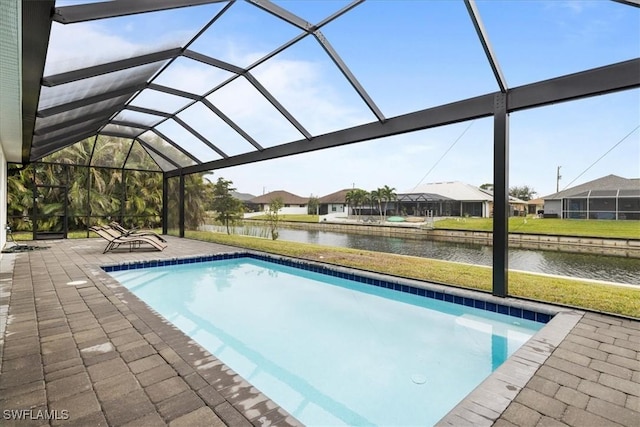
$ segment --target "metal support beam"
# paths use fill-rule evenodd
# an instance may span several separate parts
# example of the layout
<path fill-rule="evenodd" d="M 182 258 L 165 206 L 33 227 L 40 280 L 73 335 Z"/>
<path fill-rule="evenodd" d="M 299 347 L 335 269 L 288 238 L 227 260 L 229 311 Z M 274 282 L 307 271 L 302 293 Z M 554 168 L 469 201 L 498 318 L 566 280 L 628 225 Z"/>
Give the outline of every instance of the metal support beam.
<path fill-rule="evenodd" d="M 125 121 L 114 120 L 110 120 L 107 124 L 112 125 L 135 129 L 142 131 L 139 133 L 145 133 L 143 132 L 149 130 L 153 127 L 151 126 L 146 126 L 138 123 Z"/>
<path fill-rule="evenodd" d="M 357 6 L 363 3 L 366 0 L 353 0 L 353 1 L 324 19 L 316 25 L 316 29 L 319 29 L 339 17 L 346 13 Z"/>
<path fill-rule="evenodd" d="M 200 53 L 189 50 L 185 50 L 182 56 L 189 58 L 196 61 L 201 62 L 232 73 L 240 75 L 245 73 L 247 71 L 240 67 L 234 65 L 211 57 Z"/>
<path fill-rule="evenodd" d="M 146 82 L 122 88 L 112 91 L 102 93 L 89 97 L 82 98 L 77 100 L 38 111 L 37 116 L 43 118 L 85 106 L 100 102 L 119 97 L 127 96 L 127 99 L 137 92 L 145 88 L 146 86 Z"/>
<path fill-rule="evenodd" d="M 54 75 L 47 76 L 42 79 L 42 86 L 52 87 L 80 80 L 114 72 L 143 65 L 175 58 L 181 55 L 181 47 L 162 51 L 102 64 L 79 69 Z"/>
<path fill-rule="evenodd" d="M 54 144 L 58 141 L 63 141 L 70 137 L 80 134 L 91 133 L 96 133 L 101 127 L 103 123 L 95 121 L 97 122 L 90 122 L 80 128 L 75 129 L 59 135 L 51 136 L 47 138 L 43 137 L 37 141 L 37 146 L 33 148 L 36 150 L 47 146 L 51 144 Z"/>
<path fill-rule="evenodd" d="M 173 115 L 171 113 L 167 113 L 160 111 L 152 109 L 142 107 L 134 106 L 130 104 L 127 104 L 124 109 L 132 111 L 137 112 L 153 115 L 161 116 L 162 117 L 169 118 Z"/>
<path fill-rule="evenodd" d="M 56 8 L 52 19 L 57 22 L 64 24 L 83 22 L 93 20 L 117 17 L 149 12 L 220 2 L 228 0 L 138 0 L 134 1 L 124 0 L 118 0 L 114 1 L 84 4 L 67 6 Z"/>
<path fill-rule="evenodd" d="M 626 5 L 640 8 L 640 0 L 612 0 L 618 3 L 624 4 Z"/>
<path fill-rule="evenodd" d="M 197 164 L 202 164 L 202 162 L 190 153 L 185 149 L 173 141 L 158 130 L 154 128 L 150 130 L 158 135 L 158 136 L 171 145 L 186 156 L 192 160 Z"/>
<path fill-rule="evenodd" d="M 328 55 L 368 107 L 372 111 L 379 121 L 384 122 L 385 118 L 383 114 L 347 66 L 320 30 L 318 30 L 313 33 L 316 39 L 320 44 Z"/>
<path fill-rule="evenodd" d="M 162 92 L 181 97 L 194 100 L 198 100 L 202 97 L 199 95 L 184 91 L 176 89 L 153 83 L 147 85 L 148 89 L 151 89 Z"/>
<path fill-rule="evenodd" d="M 224 159 L 204 163 L 200 165 L 185 168 L 183 173 L 201 172 L 245 164 L 328 148 L 420 130 L 479 118 L 492 116 L 494 95 L 490 94 L 462 101 L 420 111 L 388 119 L 383 123 L 377 121 L 354 127 L 318 136 L 309 141 L 305 139 L 264 149 L 263 151 L 246 153 Z M 178 172 L 168 172 L 172 176 L 177 176 Z"/>
<path fill-rule="evenodd" d="M 200 101 L 221 119 L 229 126 L 234 130 L 258 150 L 262 151 L 264 148 L 233 121 L 220 110 L 216 107 L 208 100 L 204 98 Z"/>
<path fill-rule="evenodd" d="M 244 75 L 244 76 L 279 112 L 308 140 L 312 138 L 311 134 L 291 115 L 285 107 L 281 105 L 273 95 L 263 86 L 259 82 L 251 73 L 247 72 Z"/>
<path fill-rule="evenodd" d="M 185 168 L 185 173 L 201 172 L 297 154 L 410 132 L 494 115 L 494 93 L 387 119 L 386 123 L 374 122 L 314 137 L 310 145 L 305 139 L 265 149 L 261 152 L 247 153 L 225 159 L 208 162 L 201 165 Z M 508 99 L 507 106 L 509 112 L 576 99 L 640 87 L 640 59 L 627 61 L 510 89 L 507 95 Z"/>
<path fill-rule="evenodd" d="M 21 36 L 22 50 L 22 160 L 24 164 L 30 162 L 34 127 L 35 129 L 36 116 L 41 88 L 40 81 L 43 74 L 48 47 L 51 27 L 51 14 L 55 4 L 54 0 L 44 1 L 22 1 L 22 32 Z"/>
<path fill-rule="evenodd" d="M 76 118 L 54 124 L 49 126 L 36 129 L 34 135 L 40 136 L 45 135 L 50 132 L 52 132 L 83 123 L 95 121 L 100 123 L 100 127 L 108 121 L 108 117 L 111 117 L 117 110 L 113 107 L 108 109 L 99 111 L 91 114 L 81 115 Z"/>
<path fill-rule="evenodd" d="M 183 174 L 180 174 L 179 179 L 179 237 L 184 238 L 185 234 L 185 179 Z"/>
<path fill-rule="evenodd" d="M 151 151 L 175 167 L 179 169 L 181 166 L 173 160 L 141 139 L 136 137 L 135 139 L 147 153 L 151 158 L 158 166 L 162 170 L 160 166 L 153 158 L 148 152 Z"/>
<path fill-rule="evenodd" d="M 496 56 L 489 41 L 488 35 L 481 20 L 480 15 L 475 0 L 464 0 L 465 5 L 472 21 L 481 44 L 483 48 L 501 92 L 506 94 L 508 87 L 505 78 L 501 70 Z"/>
<path fill-rule="evenodd" d="M 173 120 L 175 121 L 185 129 L 197 138 L 208 147 L 215 151 L 219 155 L 224 158 L 228 158 L 229 156 L 209 141 L 202 135 L 178 117 L 174 115 Z"/>
<path fill-rule="evenodd" d="M 90 166 L 92 164 L 93 158 L 96 148 L 98 140 L 98 135 L 95 135 L 94 140 L 93 138 L 93 143 L 90 156 L 89 157 L 87 164 L 87 166 Z"/>
<path fill-rule="evenodd" d="M 132 136 L 123 132 L 113 131 L 106 131 L 102 130 L 104 131 L 100 131 L 98 136 L 107 136 L 116 137 L 120 138 L 133 140 L 135 137 Z"/>
<path fill-rule="evenodd" d="M 65 140 L 56 139 L 52 142 L 45 146 L 38 145 L 38 146 L 33 148 L 31 151 L 29 162 L 37 161 L 55 152 L 65 148 L 78 142 L 84 139 L 95 135 L 95 131 L 88 131 L 88 132 L 70 135 Z"/>
<path fill-rule="evenodd" d="M 248 0 L 248 2 L 253 4 L 263 10 L 306 32 L 312 32 L 315 28 L 313 25 L 289 11 L 267 0 Z"/>
<path fill-rule="evenodd" d="M 509 90 L 508 108 L 510 112 L 577 99 L 640 87 L 640 58 L 630 60 L 605 66 L 518 87 Z"/>
<path fill-rule="evenodd" d="M 494 132 L 494 175 L 493 182 L 494 186 L 493 231 L 493 295 L 501 297 L 508 297 L 508 223 L 510 206 L 509 205 L 509 167 L 508 163 L 509 157 L 508 151 L 509 143 L 509 115 L 507 105 L 507 95 L 499 92 L 495 95 Z"/>
<path fill-rule="evenodd" d="M 125 169 L 126 163 L 127 163 L 131 153 L 133 149 L 134 143 L 135 145 L 135 140 L 132 140 L 128 151 L 126 156 L 122 165 L 122 169 Z"/>
<path fill-rule="evenodd" d="M 124 222 L 125 212 L 127 197 L 127 190 L 125 173 L 124 164 L 121 170 L 121 194 L 120 203 L 121 201 L 120 210 L 120 221 Z M 132 143 L 130 150 L 133 145 Z M 128 153 L 127 156 L 128 158 Z"/>
<path fill-rule="evenodd" d="M 163 182 L 162 191 L 162 234 L 168 234 L 168 209 L 169 205 L 168 200 L 168 177 L 164 173 L 162 181 Z"/>

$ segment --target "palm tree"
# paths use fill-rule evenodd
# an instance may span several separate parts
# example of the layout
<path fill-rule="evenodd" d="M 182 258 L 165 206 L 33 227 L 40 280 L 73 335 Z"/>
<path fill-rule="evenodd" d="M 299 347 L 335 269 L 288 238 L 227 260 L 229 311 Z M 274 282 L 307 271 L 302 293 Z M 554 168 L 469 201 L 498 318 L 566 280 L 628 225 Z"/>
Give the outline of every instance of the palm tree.
<path fill-rule="evenodd" d="M 397 194 L 395 193 L 396 189 L 394 187 L 390 187 L 386 185 L 378 190 L 381 192 L 381 198 L 384 200 L 385 204 L 384 215 L 386 216 L 388 204 L 388 202 L 397 200 Z"/>
<path fill-rule="evenodd" d="M 349 191 L 353 193 L 352 194 L 350 199 L 353 203 L 357 211 L 357 216 L 359 217 L 361 216 L 362 208 L 363 204 L 368 200 L 369 194 L 366 190 L 360 189 L 354 189 Z"/>
<path fill-rule="evenodd" d="M 351 217 L 350 216 L 351 210 L 351 206 L 355 204 L 355 197 L 356 197 L 355 193 L 355 189 L 351 190 L 349 190 L 345 195 L 345 201 L 347 204 L 347 218 Z"/>
<path fill-rule="evenodd" d="M 125 220 L 128 227 L 157 227 L 161 222 L 162 196 L 162 175 L 158 166 L 144 149 L 135 142 L 126 139 L 102 136 L 97 139 L 89 138 L 70 146 L 43 159 L 46 163 L 32 164 L 21 170 L 10 169 L 7 185 L 8 191 L 7 200 L 9 218 L 14 229 L 29 230 L 32 224 L 22 219 L 33 216 L 33 185 L 67 185 L 67 201 L 63 199 L 59 188 L 38 188 L 45 198 L 39 199 L 38 212 L 44 214 L 58 212 L 66 201 L 68 209 L 68 224 L 71 229 L 85 229 L 90 225 L 89 217 L 102 217 L 104 222 L 112 219 Z M 203 222 L 207 201 L 212 199 L 212 184 L 204 181 L 202 173 L 185 176 L 185 227 L 195 229 Z M 168 228 L 177 228 L 178 211 L 177 188 L 178 178 L 169 180 L 169 215 Z M 50 215 L 38 222 L 40 230 L 57 226 L 60 221 L 59 215 Z M 99 167 L 114 164 L 116 168 Z M 125 170 L 124 166 L 140 170 Z"/>
<path fill-rule="evenodd" d="M 382 220 L 382 210 L 381 203 L 383 199 L 382 194 L 382 190 L 383 189 L 379 188 L 370 192 L 370 198 L 372 202 L 373 203 L 377 204 L 378 208 L 378 212 L 381 220 Z"/>
<path fill-rule="evenodd" d="M 8 220 L 13 231 L 22 231 L 31 230 L 31 224 L 29 219 L 33 205 L 32 181 L 33 173 L 31 167 L 18 169 L 9 165 L 7 180 L 7 212 Z"/>

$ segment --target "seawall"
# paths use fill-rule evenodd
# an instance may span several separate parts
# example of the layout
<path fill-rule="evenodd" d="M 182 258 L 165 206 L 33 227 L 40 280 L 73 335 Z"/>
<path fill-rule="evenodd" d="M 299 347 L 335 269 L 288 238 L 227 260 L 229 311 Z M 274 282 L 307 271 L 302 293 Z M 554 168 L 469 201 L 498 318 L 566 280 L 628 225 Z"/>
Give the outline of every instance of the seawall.
<path fill-rule="evenodd" d="M 324 222 L 320 223 L 304 223 L 280 221 L 280 227 L 285 228 L 308 230 L 317 230 L 337 232 L 387 236 L 394 236 L 406 238 L 492 245 L 493 232 L 437 229 L 422 228 L 416 224 L 391 225 L 371 224 L 339 223 Z M 603 238 L 541 234 L 530 234 L 510 233 L 509 238 L 509 247 L 564 252 L 598 254 L 623 257 L 640 258 L 640 240 L 636 239 L 610 238 Z M 264 224 L 264 221 L 254 221 L 245 219 L 245 223 Z"/>

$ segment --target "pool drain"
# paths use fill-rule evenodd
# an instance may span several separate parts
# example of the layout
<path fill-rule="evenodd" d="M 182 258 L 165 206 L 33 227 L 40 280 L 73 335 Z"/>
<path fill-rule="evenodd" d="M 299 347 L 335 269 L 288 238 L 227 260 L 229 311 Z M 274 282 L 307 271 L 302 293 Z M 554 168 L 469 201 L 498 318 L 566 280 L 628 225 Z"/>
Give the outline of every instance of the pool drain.
<path fill-rule="evenodd" d="M 423 375 L 417 374 L 415 374 L 411 376 L 411 379 L 415 384 L 420 385 L 426 383 L 426 377 Z"/>

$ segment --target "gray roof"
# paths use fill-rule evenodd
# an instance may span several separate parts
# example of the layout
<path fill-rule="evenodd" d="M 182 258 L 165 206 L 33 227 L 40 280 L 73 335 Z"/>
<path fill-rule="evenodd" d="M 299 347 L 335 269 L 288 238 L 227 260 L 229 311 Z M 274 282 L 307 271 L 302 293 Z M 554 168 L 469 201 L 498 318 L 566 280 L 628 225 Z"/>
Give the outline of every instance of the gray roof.
<path fill-rule="evenodd" d="M 431 193 L 406 193 L 397 195 L 397 200 L 401 202 L 416 202 L 427 201 L 425 202 L 434 201 L 441 201 L 452 200 L 452 199 L 439 194 Z"/>
<path fill-rule="evenodd" d="M 451 182 L 442 182 L 423 184 L 412 189 L 398 194 L 398 198 L 404 195 L 429 194 L 435 194 L 440 196 L 445 199 L 451 199 L 461 201 L 492 201 L 493 197 L 489 194 L 472 185 L 457 181 Z"/>
<path fill-rule="evenodd" d="M 618 190 L 623 190 L 626 195 L 636 195 L 640 196 L 640 178 L 630 179 L 611 174 L 576 186 L 575 186 L 547 196 L 543 197 L 544 200 L 557 200 L 572 197 L 585 197 L 591 193 L 591 196 L 616 196 Z"/>
<path fill-rule="evenodd" d="M 249 201 L 257 196 L 247 193 L 242 193 L 235 191 L 231 193 L 233 197 L 242 201 Z"/>
<path fill-rule="evenodd" d="M 353 189 L 343 189 L 336 192 L 321 197 L 317 200 L 321 204 L 328 204 L 332 203 L 337 204 L 341 203 L 344 204 L 346 203 L 346 194 Z"/>
<path fill-rule="evenodd" d="M 309 199 L 288 192 L 283 190 L 277 190 L 254 198 L 248 201 L 253 203 L 260 204 L 268 204 L 275 199 L 280 198 L 284 204 L 308 204 Z"/>

